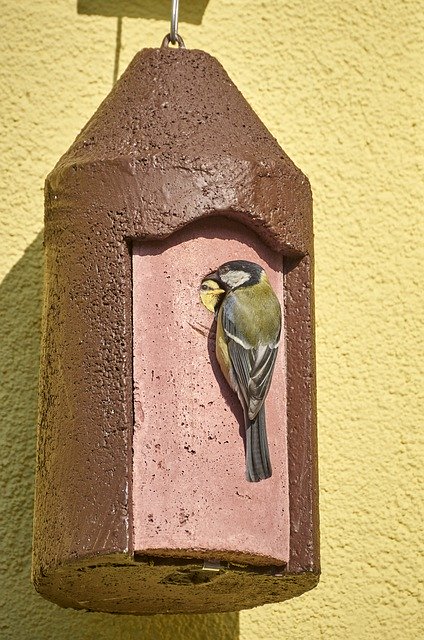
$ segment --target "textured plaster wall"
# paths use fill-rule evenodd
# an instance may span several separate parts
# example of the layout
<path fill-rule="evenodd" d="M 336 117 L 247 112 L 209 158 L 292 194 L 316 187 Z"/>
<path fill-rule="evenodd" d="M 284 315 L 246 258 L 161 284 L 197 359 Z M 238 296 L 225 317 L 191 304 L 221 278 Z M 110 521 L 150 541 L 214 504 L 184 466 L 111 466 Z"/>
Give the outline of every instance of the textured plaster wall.
<path fill-rule="evenodd" d="M 311 178 L 315 200 L 317 339 L 323 578 L 318 589 L 296 600 L 237 614 L 146 618 L 118 617 L 61 610 L 40 598 L 30 586 L 30 567 L 38 353 L 42 263 L 43 179 L 111 87 L 115 69 L 122 71 L 139 48 L 158 45 L 167 30 L 165 2 L 77 0 L 0 0 L 1 173 L 0 330 L 1 393 L 0 538 L 1 551 L 0 638 L 21 640 L 162 639 L 242 640 L 313 639 L 412 639 L 424 637 L 424 624 L 419 602 L 424 571 L 422 553 L 422 443 L 421 428 L 423 355 L 420 310 L 422 282 L 422 156 L 420 150 L 424 85 L 422 74 L 423 23 L 418 0 L 395 2 L 379 0 L 251 0 L 191 0 L 180 30 L 188 46 L 202 48 L 216 55 L 288 154 Z M 110 16 L 115 5 L 121 6 L 121 50 L 116 52 L 118 19 Z"/>

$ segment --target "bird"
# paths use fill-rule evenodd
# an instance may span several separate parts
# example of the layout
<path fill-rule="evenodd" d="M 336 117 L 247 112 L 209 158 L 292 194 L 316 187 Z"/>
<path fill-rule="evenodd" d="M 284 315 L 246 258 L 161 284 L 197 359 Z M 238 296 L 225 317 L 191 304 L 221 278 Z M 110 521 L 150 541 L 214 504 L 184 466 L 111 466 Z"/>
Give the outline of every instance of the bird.
<path fill-rule="evenodd" d="M 215 314 L 217 324 L 216 335 L 216 357 L 227 383 L 236 393 L 243 408 L 245 423 L 245 441 L 246 479 L 250 482 L 257 482 L 271 477 L 272 471 L 266 429 L 265 409 L 264 404 L 270 386 L 278 350 L 281 332 L 281 306 L 264 269 L 256 263 L 245 260 L 234 260 L 225 263 L 202 278 L 199 292 L 201 301 L 206 308 Z"/>

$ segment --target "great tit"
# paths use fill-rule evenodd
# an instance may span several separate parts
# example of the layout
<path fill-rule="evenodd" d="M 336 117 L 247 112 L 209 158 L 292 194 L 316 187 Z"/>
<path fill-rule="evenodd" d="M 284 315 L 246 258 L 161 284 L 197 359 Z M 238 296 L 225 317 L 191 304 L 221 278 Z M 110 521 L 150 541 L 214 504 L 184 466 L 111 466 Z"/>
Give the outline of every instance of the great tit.
<path fill-rule="evenodd" d="M 269 389 L 277 354 L 281 331 L 281 308 L 278 299 L 271 286 L 264 269 L 255 263 L 243 260 L 235 260 L 223 264 L 217 270 L 203 277 L 200 287 L 200 298 L 205 307 L 214 313 L 217 321 L 216 342 L 216 357 L 229 386 L 236 392 L 243 407 L 245 422 L 246 475 L 247 481 L 254 482 L 271 477 L 272 471 L 267 440 L 264 402 Z"/>

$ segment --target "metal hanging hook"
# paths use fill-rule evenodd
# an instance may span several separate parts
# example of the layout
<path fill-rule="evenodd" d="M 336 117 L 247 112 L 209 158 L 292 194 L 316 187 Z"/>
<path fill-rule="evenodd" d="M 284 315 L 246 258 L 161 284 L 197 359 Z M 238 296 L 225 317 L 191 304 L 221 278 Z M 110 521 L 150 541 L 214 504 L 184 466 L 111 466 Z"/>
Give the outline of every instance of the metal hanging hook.
<path fill-rule="evenodd" d="M 166 35 L 162 43 L 162 47 L 168 47 L 170 43 L 174 45 L 177 44 L 181 48 L 185 48 L 184 41 L 178 33 L 179 2 L 179 0 L 172 0 L 171 16 L 171 20 L 170 33 Z"/>
<path fill-rule="evenodd" d="M 178 28 L 179 6 L 179 0 L 172 0 L 171 22 L 170 35 L 171 43 L 175 45 L 177 41 L 178 33 Z"/>

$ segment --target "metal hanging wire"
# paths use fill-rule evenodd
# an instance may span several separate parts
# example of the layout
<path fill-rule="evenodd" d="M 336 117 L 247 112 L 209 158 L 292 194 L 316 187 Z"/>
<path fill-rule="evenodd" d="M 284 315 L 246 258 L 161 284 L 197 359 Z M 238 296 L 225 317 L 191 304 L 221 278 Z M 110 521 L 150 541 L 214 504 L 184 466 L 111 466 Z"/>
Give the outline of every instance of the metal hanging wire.
<path fill-rule="evenodd" d="M 178 33 L 179 4 L 179 0 L 172 0 L 171 12 L 171 16 L 170 33 L 166 35 L 162 43 L 162 47 L 167 47 L 171 44 L 178 44 L 179 48 L 185 48 L 184 42 L 182 38 Z"/>
<path fill-rule="evenodd" d="M 179 0 L 172 0 L 171 22 L 170 35 L 171 43 L 175 45 L 177 41 L 178 33 L 178 29 L 179 7 Z"/>

